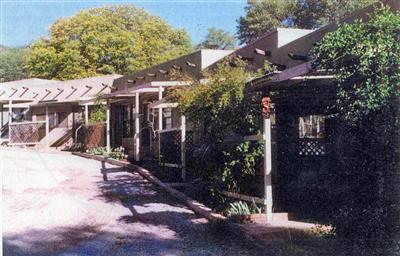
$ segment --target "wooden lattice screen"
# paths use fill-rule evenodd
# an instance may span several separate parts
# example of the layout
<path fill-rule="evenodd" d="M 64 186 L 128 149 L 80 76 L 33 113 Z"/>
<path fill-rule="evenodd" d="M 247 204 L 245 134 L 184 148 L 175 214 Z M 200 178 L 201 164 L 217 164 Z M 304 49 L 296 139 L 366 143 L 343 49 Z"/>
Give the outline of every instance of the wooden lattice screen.
<path fill-rule="evenodd" d="M 297 148 L 297 152 L 299 156 L 322 156 L 326 154 L 327 152 L 327 146 L 325 141 L 320 139 L 301 139 L 298 141 Z"/>
<path fill-rule="evenodd" d="M 87 148 L 91 148 L 101 146 L 105 146 L 106 129 L 105 124 L 99 123 L 98 124 L 90 125 L 86 125 L 81 128 L 78 132 L 78 138 L 77 138 L 79 143 L 83 143 Z"/>
<path fill-rule="evenodd" d="M 181 129 L 176 129 L 178 130 L 173 130 L 165 132 L 159 133 L 160 145 L 160 156 L 161 163 L 168 164 L 172 164 L 181 165 Z M 193 150 L 193 131 L 186 131 L 185 148 L 185 155 L 191 154 Z"/>
<path fill-rule="evenodd" d="M 166 132 L 160 133 L 160 157 L 161 163 L 176 164 L 180 165 L 181 163 L 181 131 L 179 130 L 173 130 Z"/>
<path fill-rule="evenodd" d="M 18 123 L 10 124 L 9 127 L 9 134 L 10 144 L 36 144 L 40 143 L 40 140 L 44 137 L 45 129 L 45 123 L 43 122 L 30 122 L 28 123 Z"/>

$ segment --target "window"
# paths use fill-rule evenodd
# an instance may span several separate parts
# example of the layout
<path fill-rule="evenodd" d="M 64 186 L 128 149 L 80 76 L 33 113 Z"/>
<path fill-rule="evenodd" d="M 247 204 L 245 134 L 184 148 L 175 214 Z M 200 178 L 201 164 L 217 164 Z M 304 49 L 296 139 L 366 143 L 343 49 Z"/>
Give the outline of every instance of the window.
<path fill-rule="evenodd" d="M 309 138 L 320 139 L 324 138 L 325 134 L 325 120 L 324 116 L 320 115 L 309 115 L 307 116 L 299 117 L 299 138 Z"/>
<path fill-rule="evenodd" d="M 134 135 L 134 117 L 135 109 L 132 104 L 128 105 L 125 105 L 123 108 L 123 137 L 133 137 Z"/>
<path fill-rule="evenodd" d="M 166 108 L 165 111 L 164 115 L 165 121 L 165 125 L 164 129 L 168 129 L 172 128 L 172 112 L 171 108 Z"/>

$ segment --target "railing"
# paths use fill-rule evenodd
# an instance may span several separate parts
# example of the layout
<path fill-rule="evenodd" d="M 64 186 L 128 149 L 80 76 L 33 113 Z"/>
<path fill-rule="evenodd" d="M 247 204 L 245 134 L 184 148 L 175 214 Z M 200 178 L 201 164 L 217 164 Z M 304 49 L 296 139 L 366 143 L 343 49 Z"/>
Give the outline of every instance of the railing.
<path fill-rule="evenodd" d="M 4 124 L 3 125 L 0 131 L 0 139 L 3 138 L 8 138 L 9 130 L 9 122 L 8 122 Z"/>
<path fill-rule="evenodd" d="M 9 124 L 9 141 L 10 145 L 32 145 L 39 144 L 41 140 L 45 135 L 45 121 L 37 121 L 35 122 L 31 122 L 13 123 Z"/>

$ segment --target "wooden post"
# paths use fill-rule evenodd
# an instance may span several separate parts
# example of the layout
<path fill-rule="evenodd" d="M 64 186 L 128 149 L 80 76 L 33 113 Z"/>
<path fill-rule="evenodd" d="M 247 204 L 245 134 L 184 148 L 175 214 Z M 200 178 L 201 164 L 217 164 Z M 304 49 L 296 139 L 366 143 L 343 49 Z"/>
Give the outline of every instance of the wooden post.
<path fill-rule="evenodd" d="M 162 108 L 160 107 L 157 109 L 159 110 L 158 121 L 158 129 L 159 131 L 163 129 L 163 123 Z M 162 88 L 160 85 L 158 95 L 158 100 L 160 101 L 162 98 Z"/>
<path fill-rule="evenodd" d="M 160 131 L 164 128 L 163 127 L 163 116 L 162 109 L 160 106 L 158 109 L 158 131 Z M 161 163 L 161 136 L 160 132 L 158 134 L 158 149 L 159 163 Z M 162 88 L 160 85 L 158 95 L 158 100 L 160 101 L 162 98 Z"/>
<path fill-rule="evenodd" d="M 185 149 L 186 137 L 186 119 L 184 115 L 181 115 L 181 164 L 182 172 L 181 170 L 182 181 L 185 182 L 186 178 L 186 153 Z"/>
<path fill-rule="evenodd" d="M 49 148 L 50 146 L 49 133 L 50 131 L 49 120 L 48 105 L 45 105 L 46 123 L 46 128 L 45 126 L 46 132 L 46 147 Z"/>
<path fill-rule="evenodd" d="M 134 153 L 135 161 L 140 161 L 140 115 L 139 117 L 140 112 L 140 108 L 139 103 L 140 105 L 139 97 L 139 93 L 136 93 L 135 96 L 135 133 L 134 138 L 135 148 Z"/>
<path fill-rule="evenodd" d="M 88 125 L 89 123 L 89 111 L 88 106 L 89 108 L 88 104 L 85 104 L 84 108 L 85 107 L 84 113 L 85 111 L 84 115 L 85 113 L 85 125 Z"/>
<path fill-rule="evenodd" d="M 272 191 L 272 181 L 271 177 L 272 165 L 272 155 L 271 153 L 272 149 L 271 124 L 271 120 L 269 116 L 264 116 L 263 121 L 264 145 L 264 197 L 265 203 L 264 201 L 265 210 L 267 218 L 267 222 L 272 220 L 272 208 L 273 204 Z"/>
<path fill-rule="evenodd" d="M 12 100 L 9 100 L 9 118 L 8 123 L 11 124 L 12 124 Z"/>
<path fill-rule="evenodd" d="M 107 153 L 109 153 L 111 152 L 110 139 L 110 106 L 108 101 L 107 100 L 106 117 L 106 147 Z"/>
<path fill-rule="evenodd" d="M 3 122 L 3 104 L 0 104 L 0 115 L 1 113 L 0 118 L 0 140 L 2 136 Z"/>

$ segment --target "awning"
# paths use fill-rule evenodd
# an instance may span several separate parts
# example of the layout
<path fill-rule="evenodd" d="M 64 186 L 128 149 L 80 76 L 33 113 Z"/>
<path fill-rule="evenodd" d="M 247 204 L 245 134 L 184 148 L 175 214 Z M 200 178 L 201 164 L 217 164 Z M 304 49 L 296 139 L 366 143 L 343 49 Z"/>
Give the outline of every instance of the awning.
<path fill-rule="evenodd" d="M 149 103 L 149 108 L 173 108 L 178 107 L 178 103 L 176 102 L 171 102 L 173 99 L 174 98 L 170 96 L 168 97 L 169 96 L 165 97 L 160 100 L 154 102 L 150 104 Z"/>

